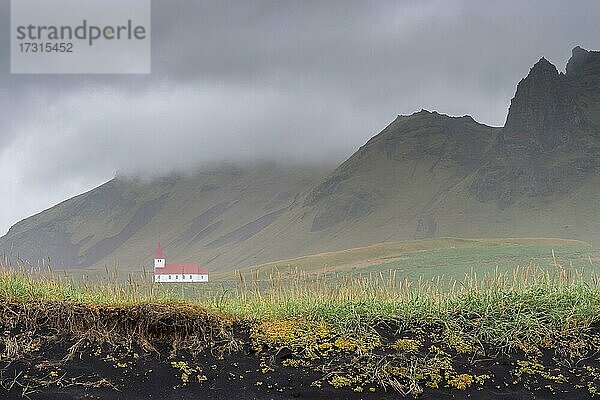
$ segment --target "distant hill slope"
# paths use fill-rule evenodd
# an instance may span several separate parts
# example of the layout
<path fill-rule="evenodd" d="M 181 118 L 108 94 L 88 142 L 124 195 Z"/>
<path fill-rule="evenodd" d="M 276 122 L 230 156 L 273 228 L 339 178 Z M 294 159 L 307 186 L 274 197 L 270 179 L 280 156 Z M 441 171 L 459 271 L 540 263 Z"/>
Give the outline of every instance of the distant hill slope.
<path fill-rule="evenodd" d="M 546 266 L 560 263 L 566 267 L 585 268 L 600 272 L 600 267 L 591 268 L 590 261 L 597 264 L 600 259 L 600 249 L 595 248 L 584 242 L 572 240 L 544 238 L 463 239 L 455 238 L 438 238 L 383 243 L 331 252 L 327 252 L 267 263 L 215 276 L 220 279 L 238 279 L 238 273 L 266 278 L 280 273 L 283 277 L 287 274 L 295 275 L 302 272 L 312 274 L 357 272 L 386 272 L 390 269 L 400 270 L 405 277 L 409 271 L 412 276 L 425 278 L 443 275 L 459 279 L 473 267 L 478 272 L 492 272 L 499 267 L 513 269 L 518 266 Z M 478 256 L 474 258 L 472 252 L 477 252 Z"/>
<path fill-rule="evenodd" d="M 150 265 L 155 242 L 159 237 L 166 246 L 167 256 L 175 261 L 198 261 L 217 273 L 271 261 L 386 242 L 441 237 L 553 237 L 579 239 L 600 245 L 600 54 L 576 47 L 564 73 L 542 58 L 518 85 L 504 128 L 493 128 L 478 123 L 468 116 L 454 117 L 424 110 L 409 116 L 400 116 L 333 171 L 322 168 L 284 168 L 280 166 L 221 167 L 191 176 L 165 178 L 147 182 L 118 179 L 17 224 L 0 240 L 0 249 L 34 263 L 47 256 L 55 267 L 91 268 L 118 262 L 122 268 L 135 269 Z"/>
<path fill-rule="evenodd" d="M 199 260 L 207 264 L 219 254 L 219 248 L 246 240 L 267 227 L 285 211 L 300 193 L 315 184 L 324 173 L 324 169 L 319 167 L 284 167 L 266 164 L 243 167 L 224 165 L 200 173 L 147 180 L 116 178 L 97 188 L 20 222 L 12 227 L 0 241 L 0 247 L 8 258 L 26 260 L 37 266 L 44 260 L 56 268 L 82 268 L 111 266 L 115 263 L 126 269 L 137 269 L 150 266 L 157 239 L 162 240 L 170 260 L 185 261 Z"/>

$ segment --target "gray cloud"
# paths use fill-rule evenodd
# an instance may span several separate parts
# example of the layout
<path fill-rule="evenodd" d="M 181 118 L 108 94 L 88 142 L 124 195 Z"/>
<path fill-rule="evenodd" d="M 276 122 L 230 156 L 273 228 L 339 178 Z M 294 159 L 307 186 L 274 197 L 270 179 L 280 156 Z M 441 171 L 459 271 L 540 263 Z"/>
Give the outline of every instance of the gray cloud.
<path fill-rule="evenodd" d="M 345 158 L 399 114 L 409 114 L 424 107 L 453 115 L 469 114 L 482 123 L 502 126 L 516 84 L 542 55 L 563 69 L 574 45 L 595 49 L 600 29 L 594 17 L 600 14 L 600 3 L 593 0 L 568 2 L 548 0 L 490 2 L 458 0 L 400 1 L 396 0 L 282 1 L 223 1 L 154 0 L 152 30 L 153 75 L 145 76 L 93 76 L 9 75 L 8 35 L 0 35 L 0 111 L 0 181 L 6 192 L 0 203 L 0 232 L 17 220 L 111 178 L 116 173 L 164 173 L 174 169 L 185 170 L 216 161 L 268 159 L 335 163 Z M 7 33 L 9 22 L 8 0 L 0 0 L 0 24 Z"/>

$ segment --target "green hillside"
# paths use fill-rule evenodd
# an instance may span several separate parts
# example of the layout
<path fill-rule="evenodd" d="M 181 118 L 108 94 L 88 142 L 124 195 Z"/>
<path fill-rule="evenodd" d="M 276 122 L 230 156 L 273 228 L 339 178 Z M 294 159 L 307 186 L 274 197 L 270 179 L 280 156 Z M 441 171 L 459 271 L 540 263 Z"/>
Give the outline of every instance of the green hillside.
<path fill-rule="evenodd" d="M 518 267 L 562 267 L 566 269 L 585 270 L 590 273 L 600 273 L 600 250 L 580 241 L 546 238 L 502 239 L 473 239 L 441 238 L 387 243 L 318 254 L 273 262 L 246 268 L 236 272 L 219 275 L 215 277 L 222 280 L 233 279 L 240 273 L 251 276 L 265 278 L 275 275 L 295 275 L 299 273 L 318 274 L 334 273 L 338 274 L 355 273 L 374 273 L 395 271 L 397 277 L 413 280 L 443 277 L 459 280 L 473 273 L 480 274 L 511 271 Z"/>
<path fill-rule="evenodd" d="M 161 240 L 166 247 L 168 258 L 182 262 L 200 260 L 204 262 L 217 261 L 220 255 L 219 248 L 248 239 L 269 225 L 287 209 L 299 193 L 316 182 L 323 174 L 323 167 L 274 167 L 268 163 L 242 167 L 224 165 L 190 175 L 176 175 L 148 180 L 119 177 L 93 190 L 16 224 L 0 242 L 0 248 L 5 249 L 5 254 L 27 261 L 34 266 L 48 264 L 55 269 L 105 270 L 105 266 L 134 270 L 150 267 L 157 241 Z"/>

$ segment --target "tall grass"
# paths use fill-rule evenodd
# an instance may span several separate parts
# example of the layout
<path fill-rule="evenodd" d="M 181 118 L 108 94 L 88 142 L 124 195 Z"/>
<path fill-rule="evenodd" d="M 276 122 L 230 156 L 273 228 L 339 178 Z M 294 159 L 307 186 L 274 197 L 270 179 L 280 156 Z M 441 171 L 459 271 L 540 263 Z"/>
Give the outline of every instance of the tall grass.
<path fill-rule="evenodd" d="M 475 273 L 467 274 L 462 281 L 446 281 L 442 278 L 413 281 L 401 278 L 394 272 L 335 277 L 304 275 L 300 273 L 288 280 L 278 275 L 269 277 L 266 287 L 240 278 L 237 296 L 232 297 L 222 304 L 221 309 L 232 314 L 261 317 L 284 316 L 323 318 L 341 325 L 355 325 L 358 321 L 393 320 L 405 323 L 440 323 L 455 327 L 459 326 L 472 328 L 485 340 L 496 340 L 506 343 L 510 342 L 510 335 L 536 340 L 551 331 L 564 333 L 590 325 L 600 320 L 600 289 L 598 276 L 593 275 L 586 277 L 582 271 L 565 270 L 558 266 L 546 269 L 533 267 L 517 268 L 511 272 L 487 274 L 480 277 Z"/>
<path fill-rule="evenodd" d="M 283 317 L 321 319 L 346 329 L 353 329 L 380 321 L 395 321 L 401 324 L 443 324 L 454 329 L 466 329 L 476 333 L 479 339 L 511 346 L 515 339 L 537 341 L 551 333 L 565 334 L 587 328 L 600 321 L 600 279 L 596 275 L 587 276 L 581 271 L 564 269 L 558 264 L 549 268 L 529 267 L 479 276 L 475 273 L 467 274 L 461 281 L 441 278 L 410 280 L 401 277 L 394 271 L 352 275 L 312 274 L 296 271 L 286 274 L 275 272 L 265 279 L 253 274 L 239 274 L 236 282 L 189 285 L 153 284 L 148 276 L 120 280 L 110 274 L 105 279 L 92 282 L 85 279 L 76 282 L 47 272 L 0 267 L 0 299 L 20 302 L 39 301 L 54 301 L 87 304 L 98 306 L 123 306 L 150 303 L 199 305 L 209 310 L 241 320 L 251 320 Z"/>

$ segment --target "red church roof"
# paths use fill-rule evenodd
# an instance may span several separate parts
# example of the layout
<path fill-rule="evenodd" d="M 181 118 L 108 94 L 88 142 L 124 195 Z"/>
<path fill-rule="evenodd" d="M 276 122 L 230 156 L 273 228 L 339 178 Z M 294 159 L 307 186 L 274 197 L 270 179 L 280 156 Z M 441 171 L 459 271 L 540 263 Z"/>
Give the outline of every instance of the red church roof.
<path fill-rule="evenodd" d="M 155 275 L 176 275 L 185 274 L 192 275 L 190 274 L 208 275 L 209 271 L 205 268 L 201 268 L 198 264 L 188 263 L 181 263 L 177 264 L 167 264 L 163 267 L 155 268 L 154 271 Z M 159 240 L 157 244 L 155 259 L 165 259 L 164 251 Z"/>
<path fill-rule="evenodd" d="M 157 246 L 156 252 L 155 259 L 165 259 L 164 252 L 162 247 L 160 241 L 158 241 Z"/>
<path fill-rule="evenodd" d="M 201 268 L 198 264 L 194 264 L 188 263 L 189 264 L 182 263 L 184 264 L 168 264 L 162 268 L 155 268 L 155 275 L 166 275 L 170 274 L 174 275 L 183 274 L 195 274 L 208 275 L 209 271 L 205 268 Z"/>

